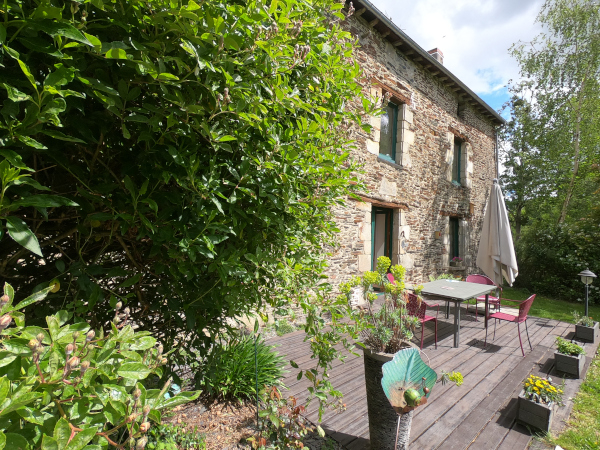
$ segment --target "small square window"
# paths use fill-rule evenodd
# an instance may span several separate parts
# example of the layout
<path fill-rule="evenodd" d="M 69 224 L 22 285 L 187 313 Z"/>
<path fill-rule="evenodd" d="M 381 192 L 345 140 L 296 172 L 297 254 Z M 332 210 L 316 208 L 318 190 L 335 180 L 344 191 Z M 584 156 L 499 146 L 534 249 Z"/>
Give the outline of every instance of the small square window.
<path fill-rule="evenodd" d="M 396 104 L 389 102 L 381 118 L 380 129 L 380 138 L 379 157 L 395 163 L 396 153 L 397 128 L 398 112 L 398 107 Z"/>
<path fill-rule="evenodd" d="M 461 175 L 462 155 L 462 151 L 463 143 L 459 139 L 455 139 L 454 144 L 454 152 L 452 164 L 452 181 L 461 184 Z"/>

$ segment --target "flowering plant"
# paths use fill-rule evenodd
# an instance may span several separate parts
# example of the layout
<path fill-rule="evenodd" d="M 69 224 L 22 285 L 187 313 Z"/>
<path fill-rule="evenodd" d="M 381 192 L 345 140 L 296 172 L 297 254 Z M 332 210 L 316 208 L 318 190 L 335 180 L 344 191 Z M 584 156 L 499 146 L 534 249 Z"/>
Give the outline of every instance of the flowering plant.
<path fill-rule="evenodd" d="M 591 317 L 580 315 L 580 313 L 576 311 L 573 311 L 573 315 L 575 323 L 578 325 L 580 325 L 588 327 L 593 327 L 595 322 L 594 321 Z"/>
<path fill-rule="evenodd" d="M 452 258 L 452 262 L 462 262 L 462 258 L 457 256 Z"/>
<path fill-rule="evenodd" d="M 562 389 L 553 386 L 551 378 L 541 378 L 531 374 L 525 381 L 523 385 L 526 398 L 535 402 L 538 403 L 548 404 L 554 402 L 560 403 L 563 393 Z"/>

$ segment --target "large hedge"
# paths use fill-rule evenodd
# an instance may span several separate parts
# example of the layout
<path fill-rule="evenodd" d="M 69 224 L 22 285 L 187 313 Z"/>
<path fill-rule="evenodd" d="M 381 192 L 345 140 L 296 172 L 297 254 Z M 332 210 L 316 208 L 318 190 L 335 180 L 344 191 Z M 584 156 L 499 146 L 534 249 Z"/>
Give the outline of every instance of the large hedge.
<path fill-rule="evenodd" d="M 351 35 L 340 30 L 343 5 L 332 0 L 214 0 L 42 1 L 8 0 L 0 17 L 0 102 L 0 149 L 3 186 L 0 216 L 4 231 L 0 253 L 0 276 L 26 295 L 40 281 L 59 280 L 62 288 L 34 311 L 40 319 L 52 310 L 67 309 L 97 326 L 111 318 L 107 310 L 120 299 L 130 308 L 133 321 L 170 344 L 202 351 L 228 318 L 259 310 L 266 302 L 276 306 L 301 296 L 318 281 L 323 267 L 323 249 L 332 244 L 336 232 L 329 207 L 352 191 L 355 167 L 348 157 L 348 130 L 352 123 L 367 127 L 347 106 L 352 100 L 372 112 L 373 104 L 361 96 L 359 65 L 353 60 Z M 309 314 L 316 314 L 320 308 L 306 305 Z"/>

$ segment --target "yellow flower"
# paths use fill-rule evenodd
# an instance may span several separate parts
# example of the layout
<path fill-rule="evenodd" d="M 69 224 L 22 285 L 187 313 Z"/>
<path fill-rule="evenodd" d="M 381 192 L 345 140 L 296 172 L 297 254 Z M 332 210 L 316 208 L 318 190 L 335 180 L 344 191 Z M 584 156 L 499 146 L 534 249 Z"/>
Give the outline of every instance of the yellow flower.
<path fill-rule="evenodd" d="M 535 392 L 539 392 L 539 388 L 537 387 L 535 387 L 533 388 Z"/>

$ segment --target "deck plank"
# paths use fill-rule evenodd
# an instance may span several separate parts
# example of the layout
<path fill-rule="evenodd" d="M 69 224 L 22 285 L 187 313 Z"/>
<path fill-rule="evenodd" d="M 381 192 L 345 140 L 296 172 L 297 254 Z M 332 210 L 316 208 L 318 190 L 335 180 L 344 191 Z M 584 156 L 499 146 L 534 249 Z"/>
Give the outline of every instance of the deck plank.
<path fill-rule="evenodd" d="M 472 314 L 467 315 L 463 306 L 461 313 L 461 344 L 459 348 L 453 348 L 453 315 L 447 319 L 440 313 L 438 328 L 438 349 L 434 345 L 433 327 L 428 326 L 425 331 L 423 360 L 439 373 L 442 369 L 462 372 L 465 384 L 460 387 L 449 384 L 445 386 L 438 384 L 432 391 L 428 404 L 415 411 L 411 435 L 411 448 L 468 449 L 476 450 L 505 449 L 525 450 L 529 444 L 530 437 L 526 429 L 515 423 L 517 397 L 523 379 L 530 373 L 551 374 L 559 384 L 563 377 L 551 371 L 555 336 L 571 336 L 574 326 L 554 320 L 529 317 L 528 322 L 533 352 L 529 349 L 525 329 L 522 334 L 526 357 L 522 357 L 515 323 L 498 322 L 496 340 L 492 340 L 493 328 L 491 323 L 487 348 L 483 346 L 485 335 L 482 316 L 476 322 Z M 369 435 L 362 351 L 358 350 L 359 356 L 349 355 L 344 363 L 335 360 L 329 372 L 331 381 L 344 395 L 345 412 L 325 411 L 322 425 L 327 434 L 349 450 L 368 449 Z M 303 371 L 316 365 L 310 354 L 310 343 L 304 341 L 304 332 L 298 331 L 288 335 L 271 339 L 267 343 L 278 345 L 277 351 L 284 357 L 294 359 Z M 306 379 L 296 380 L 297 370 L 288 366 L 288 373 L 283 381 L 289 389 L 283 394 L 296 396 L 301 402 L 306 398 L 310 384 Z M 565 393 L 571 395 L 577 391 L 581 381 L 566 378 Z M 315 401 L 307 408 L 306 417 L 313 421 L 318 419 L 318 405 Z M 590 360 L 598 346 L 587 345 L 586 349 Z M 569 409 L 558 416 L 559 423 L 568 417 Z M 420 344 L 420 331 L 413 341 Z"/>

